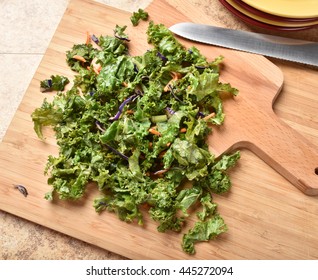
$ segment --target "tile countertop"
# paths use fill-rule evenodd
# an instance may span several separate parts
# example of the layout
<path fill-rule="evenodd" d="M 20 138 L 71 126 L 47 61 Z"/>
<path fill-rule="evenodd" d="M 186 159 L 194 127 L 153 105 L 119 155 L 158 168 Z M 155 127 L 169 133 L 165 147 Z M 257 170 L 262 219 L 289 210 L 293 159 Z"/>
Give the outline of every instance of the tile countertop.
<path fill-rule="evenodd" d="M 1 141 L 20 102 L 37 68 L 63 14 L 70 0 L 59 0 L 55 1 L 45 0 L 32 0 L 28 1 L 12 0 L 0 0 L 0 32 L 1 36 L 0 45 L 0 57 L 1 61 L 0 74 L 0 141 Z M 126 259 L 123 257 L 73 238 L 9 214 L 0 210 L 0 259 L 6 260 L 11 259 Z M 250 30 L 251 28 L 240 21 L 226 10 L 217 0 L 189 0 L 193 5 L 218 22 L 230 28 Z M 105 4 L 132 12 L 138 9 L 147 7 L 152 0 L 95 0 Z M 309 40 L 318 38 L 318 28 L 313 28 L 291 36 Z M 182 9 L 182 0 L 168 1 L 168 2 Z"/>

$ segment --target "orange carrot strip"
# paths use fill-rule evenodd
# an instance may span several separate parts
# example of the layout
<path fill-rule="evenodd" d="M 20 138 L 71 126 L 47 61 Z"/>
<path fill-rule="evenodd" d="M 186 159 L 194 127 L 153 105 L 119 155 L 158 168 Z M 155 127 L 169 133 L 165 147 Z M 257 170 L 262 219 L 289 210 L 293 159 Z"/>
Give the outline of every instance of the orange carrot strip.
<path fill-rule="evenodd" d="M 182 74 L 177 72 L 172 72 L 170 73 L 172 77 L 172 78 L 164 88 L 164 92 L 170 91 L 174 81 L 176 81 L 182 77 Z"/>
<path fill-rule="evenodd" d="M 149 131 L 150 133 L 158 136 L 161 136 L 161 133 L 154 128 L 150 128 Z"/>
<path fill-rule="evenodd" d="M 91 37 L 89 33 L 90 32 L 86 32 L 86 36 L 87 34 L 86 39 L 86 45 L 89 45 L 91 42 Z"/>
<path fill-rule="evenodd" d="M 162 169 L 164 170 L 160 170 L 153 173 L 153 175 L 161 175 L 167 172 L 168 171 L 170 170 L 168 169 Z"/>
<path fill-rule="evenodd" d="M 94 65 L 93 69 L 96 74 L 98 75 L 100 72 L 102 68 L 100 65 Z"/>
<path fill-rule="evenodd" d="M 82 62 L 86 62 L 86 59 L 83 57 L 79 55 L 75 55 L 74 54 L 73 59 L 75 59 Z"/>
<path fill-rule="evenodd" d="M 149 210 L 151 206 L 147 203 L 142 203 L 144 204 L 140 204 L 140 207 L 145 210 Z"/>
<path fill-rule="evenodd" d="M 207 121 L 208 120 L 211 118 L 212 118 L 216 115 L 215 114 L 214 112 L 204 117 L 203 120 Z"/>
<path fill-rule="evenodd" d="M 131 110 L 127 110 L 126 113 L 127 114 L 131 114 L 129 115 L 134 114 L 134 111 L 130 109 Z"/>
<path fill-rule="evenodd" d="M 161 158 L 159 159 L 163 158 L 167 151 L 165 150 L 161 152 L 160 152 L 158 156 L 158 158 Z"/>
<path fill-rule="evenodd" d="M 181 133 L 184 133 L 188 130 L 186 128 L 182 128 L 178 131 Z"/>

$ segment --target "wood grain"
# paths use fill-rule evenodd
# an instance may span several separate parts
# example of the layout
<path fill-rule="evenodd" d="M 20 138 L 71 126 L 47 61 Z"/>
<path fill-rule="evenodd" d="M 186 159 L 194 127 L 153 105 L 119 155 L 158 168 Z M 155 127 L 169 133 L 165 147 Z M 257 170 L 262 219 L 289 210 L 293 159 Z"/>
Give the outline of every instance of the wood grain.
<path fill-rule="evenodd" d="M 50 130 L 44 132 L 47 138 L 45 143 L 39 140 L 34 133 L 30 115 L 34 109 L 42 103 L 44 95 L 39 92 L 39 81 L 53 74 L 72 75 L 65 63 L 65 52 L 75 43 L 83 43 L 86 31 L 97 34 L 111 34 L 115 24 L 129 24 L 130 14 L 89 1 L 72 0 L 29 87 L 0 147 L 0 175 L 1 179 L 0 198 L 0 209 L 133 259 L 316 259 L 318 255 L 318 239 L 315 233 L 318 228 L 318 197 L 306 196 L 249 150 L 243 149 L 239 165 L 230 172 L 234 187 L 228 195 L 215 197 L 215 201 L 219 204 L 219 211 L 228 225 L 229 231 L 213 242 L 198 244 L 196 256 L 189 256 L 183 253 L 180 248 L 181 234 L 162 234 L 157 232 L 155 223 L 146 218 L 144 227 L 120 222 L 113 214 L 105 213 L 97 215 L 92 206 L 92 201 L 98 194 L 91 185 L 85 198 L 75 203 L 60 201 L 50 203 L 43 199 L 44 193 L 50 189 L 43 174 L 43 169 L 48 155 L 57 153 L 54 136 Z M 294 148 L 303 145 L 315 154 L 315 145 L 318 141 L 316 111 L 317 97 L 314 93 L 318 87 L 313 69 L 301 68 L 308 74 L 300 79 L 307 85 L 305 93 L 296 70 L 294 79 L 289 76 L 287 88 L 291 93 L 291 97 L 284 94 L 276 99 L 274 106 L 276 115 L 272 112 L 273 102 L 283 85 L 283 77 L 280 70 L 264 57 L 200 45 L 200 49 L 210 58 L 220 54 L 226 57 L 221 77 L 241 90 L 239 98 L 226 101 L 226 124 L 240 116 L 246 121 L 251 113 L 238 105 L 249 103 L 258 112 L 263 112 L 259 118 L 249 117 L 256 120 L 254 130 L 249 119 L 247 130 L 259 135 L 265 124 L 275 121 L 280 124 L 267 128 L 266 141 L 271 141 L 270 146 L 275 142 L 276 129 L 289 132 L 287 139 L 285 133 L 279 134 L 285 147 L 273 147 L 281 153 L 273 155 L 269 150 L 265 152 L 277 161 L 287 158 L 285 142 L 291 140 Z M 148 9 L 153 20 L 169 25 L 179 21 L 189 20 L 212 23 L 213 20 L 206 18 L 196 9 L 189 15 L 190 4 L 185 3 L 176 8 L 172 4 L 162 0 L 153 2 Z M 149 47 L 145 43 L 144 31 L 148 23 L 142 23 L 136 28 L 129 28 L 128 32 L 132 40 L 132 54 L 142 53 Z M 29 195 L 26 199 L 11 186 L 19 182 L 28 187 Z M 222 147 L 212 138 L 223 133 L 217 130 L 211 139 L 211 148 L 220 154 Z M 256 146 L 262 150 L 264 142 L 255 135 Z M 295 137 L 286 123 L 303 135 Z M 247 126 L 245 122 L 236 122 L 236 126 L 241 127 Z M 282 64 L 284 69 L 295 69 L 289 64 Z M 232 106 L 237 106 L 237 110 L 232 110 Z M 293 143 L 294 138 L 300 139 Z M 247 144 L 246 148 L 253 148 Z M 182 41 L 186 44 L 193 43 Z"/>

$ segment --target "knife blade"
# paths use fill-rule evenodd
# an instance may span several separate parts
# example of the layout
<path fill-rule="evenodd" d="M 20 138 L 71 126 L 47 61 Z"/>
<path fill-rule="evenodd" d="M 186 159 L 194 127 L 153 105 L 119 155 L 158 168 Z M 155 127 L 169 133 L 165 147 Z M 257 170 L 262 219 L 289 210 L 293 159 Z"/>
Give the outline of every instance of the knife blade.
<path fill-rule="evenodd" d="M 314 66 L 318 66 L 318 43 L 316 42 L 294 39 L 271 35 L 231 29 L 207 25 L 188 22 L 184 22 L 182 23 L 178 23 L 170 27 L 169 30 L 175 34 L 188 39 L 199 42 L 228 48 L 262 55 L 310 65 Z"/>

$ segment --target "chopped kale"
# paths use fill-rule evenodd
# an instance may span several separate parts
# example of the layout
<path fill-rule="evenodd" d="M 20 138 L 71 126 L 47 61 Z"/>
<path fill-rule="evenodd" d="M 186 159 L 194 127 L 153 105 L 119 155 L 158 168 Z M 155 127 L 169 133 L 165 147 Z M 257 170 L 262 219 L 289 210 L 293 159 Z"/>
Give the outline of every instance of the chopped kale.
<path fill-rule="evenodd" d="M 53 75 L 49 78 L 51 79 L 46 79 L 40 82 L 40 88 L 41 92 L 56 91 L 60 91 L 64 90 L 65 86 L 69 83 L 69 79 L 67 77 L 60 75 Z"/>
<path fill-rule="evenodd" d="M 128 222 L 136 222 L 142 226 L 145 204 L 151 218 L 158 223 L 158 232 L 181 231 L 192 210 L 197 209 L 198 222 L 183 236 L 182 247 L 185 252 L 193 255 L 195 242 L 207 241 L 226 231 L 227 227 L 217 211 L 217 205 L 212 200 L 213 193 L 221 194 L 230 190 L 231 183 L 227 170 L 234 166 L 240 156 L 239 152 L 217 158 L 209 152 L 206 140 L 214 126 L 223 124 L 225 116 L 223 111 L 222 96 L 223 91 L 235 95 L 239 92 L 228 84 L 219 81 L 219 64 L 223 62 L 221 56 L 209 61 L 194 47 L 187 49 L 180 43 L 164 25 L 150 22 L 147 32 L 149 41 L 154 47 L 140 56 L 132 56 L 128 54 L 127 36 L 124 32 L 125 27 L 116 26 L 115 36 L 99 36 L 98 41 L 98 49 L 89 44 L 76 45 L 66 54 L 69 67 L 76 72 L 73 87 L 65 92 L 58 92 L 51 102 L 44 100 L 43 104 L 32 113 L 35 131 L 41 139 L 43 126 L 52 126 L 55 132 L 59 151 L 58 156 L 49 156 L 45 171 L 48 176 L 48 184 L 52 186 L 52 191 L 46 194 L 47 199 L 57 198 L 74 200 L 82 197 L 89 182 L 95 182 L 102 195 L 94 201 L 95 211 L 100 212 L 106 210 L 117 214 L 120 220 Z"/>
<path fill-rule="evenodd" d="M 140 21 L 141 20 L 145 20 L 145 21 L 147 20 L 149 15 L 148 14 L 147 12 L 140 8 L 137 12 L 133 12 L 133 13 L 130 19 L 132 24 L 134 25 L 132 26 L 137 26 Z"/>

